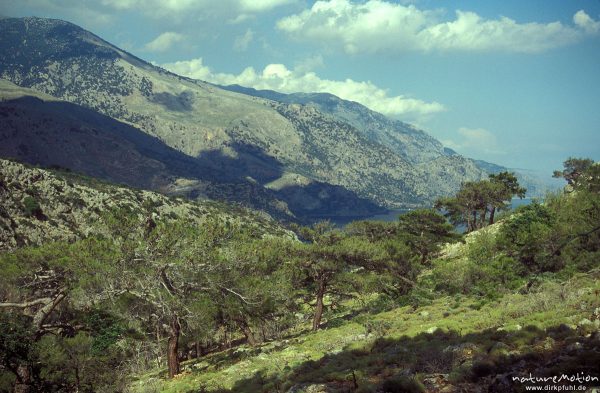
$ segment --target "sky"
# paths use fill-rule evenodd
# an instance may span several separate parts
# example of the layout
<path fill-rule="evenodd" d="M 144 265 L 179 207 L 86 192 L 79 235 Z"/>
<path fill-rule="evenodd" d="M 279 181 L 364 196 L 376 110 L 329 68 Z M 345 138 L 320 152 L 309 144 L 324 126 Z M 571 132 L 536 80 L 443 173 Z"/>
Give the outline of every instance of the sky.
<path fill-rule="evenodd" d="M 328 92 L 360 103 L 387 116 L 414 124 L 461 154 L 517 169 L 528 169 L 548 176 L 570 156 L 591 158 L 600 162 L 600 0 L 540 0 L 464 1 L 423 0 L 405 1 L 381 0 L 342 0 L 320 1 L 286 0 L 0 0 L 0 15 L 15 17 L 34 16 L 58 18 L 75 23 L 141 58 L 183 75 L 220 84 L 234 84 L 283 92 Z"/>

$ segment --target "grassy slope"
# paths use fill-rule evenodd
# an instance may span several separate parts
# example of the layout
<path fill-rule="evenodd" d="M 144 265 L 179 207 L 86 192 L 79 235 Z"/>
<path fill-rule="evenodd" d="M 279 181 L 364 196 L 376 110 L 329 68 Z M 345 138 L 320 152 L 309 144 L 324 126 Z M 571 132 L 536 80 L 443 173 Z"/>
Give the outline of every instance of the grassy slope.
<path fill-rule="evenodd" d="M 358 302 L 329 319 L 325 330 L 314 333 L 305 330 L 283 340 L 267 343 L 257 348 L 242 346 L 186 363 L 183 374 L 171 381 L 163 380 L 164 374 L 159 372 L 144 376 L 132 386 L 136 392 L 185 392 L 194 391 L 277 392 L 314 384 L 323 385 L 310 391 L 376 391 L 381 382 L 397 374 L 415 375 L 428 391 L 457 388 L 473 391 L 478 386 L 500 384 L 499 391 L 504 391 L 501 375 L 526 375 L 530 372 L 547 375 L 572 371 L 599 373 L 600 355 L 595 349 L 600 343 L 596 334 L 589 334 L 598 330 L 600 314 L 600 271 L 575 276 L 566 281 L 547 280 L 525 293 L 508 293 L 499 299 L 482 306 L 480 300 L 472 297 L 439 297 L 426 306 L 415 308 L 408 306 L 381 313 L 361 311 Z M 453 246 L 437 264 L 446 265 L 458 262 L 463 246 Z"/>

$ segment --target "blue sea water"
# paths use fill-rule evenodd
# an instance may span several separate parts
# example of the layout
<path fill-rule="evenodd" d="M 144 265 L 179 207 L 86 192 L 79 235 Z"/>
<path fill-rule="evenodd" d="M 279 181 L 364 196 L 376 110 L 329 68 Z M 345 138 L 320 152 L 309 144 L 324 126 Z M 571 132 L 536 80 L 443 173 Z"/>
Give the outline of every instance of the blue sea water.
<path fill-rule="evenodd" d="M 396 221 L 400 215 L 410 211 L 410 209 L 391 209 L 387 213 L 370 216 L 362 217 L 342 217 L 330 218 L 330 221 L 335 224 L 339 227 L 343 227 L 349 223 L 356 220 L 368 220 L 383 221 L 387 222 Z M 534 198 L 514 198 L 511 202 L 511 208 L 514 209 L 520 206 L 527 205 L 533 202 Z"/>

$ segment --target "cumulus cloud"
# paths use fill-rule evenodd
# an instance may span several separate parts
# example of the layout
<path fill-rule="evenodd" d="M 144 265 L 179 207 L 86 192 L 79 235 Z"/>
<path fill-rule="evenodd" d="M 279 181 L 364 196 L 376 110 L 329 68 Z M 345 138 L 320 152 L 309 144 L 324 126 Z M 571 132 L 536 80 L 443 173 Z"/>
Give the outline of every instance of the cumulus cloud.
<path fill-rule="evenodd" d="M 252 41 L 254 37 L 254 32 L 250 29 L 248 29 L 243 35 L 236 37 L 233 48 L 237 51 L 245 51 L 247 50 L 249 45 Z"/>
<path fill-rule="evenodd" d="M 499 149 L 497 137 L 491 132 L 482 128 L 471 128 L 461 127 L 458 131 L 460 139 L 456 141 L 452 140 L 443 140 L 442 143 L 448 147 L 464 153 L 477 155 L 479 152 L 487 155 L 501 155 L 506 153 L 500 147 Z"/>
<path fill-rule="evenodd" d="M 150 42 L 144 45 L 144 50 L 155 52 L 163 52 L 168 50 L 175 44 L 182 41 L 185 37 L 181 34 L 174 32 L 164 32 Z"/>
<path fill-rule="evenodd" d="M 167 69 L 178 74 L 219 84 L 226 85 L 235 84 L 258 89 L 268 89 L 285 93 L 304 92 L 327 92 L 344 99 L 358 102 L 378 112 L 395 117 L 401 117 L 406 120 L 418 119 L 445 110 L 442 104 L 435 102 L 428 102 L 418 99 L 400 95 L 390 96 L 388 92 L 369 81 L 355 81 L 351 79 L 339 80 L 322 79 L 315 72 L 307 71 L 304 67 L 289 69 L 284 64 L 269 64 L 262 71 L 258 72 L 252 67 L 245 68 L 239 75 L 214 72 L 204 64 L 201 58 L 183 61 L 161 65 Z"/>
<path fill-rule="evenodd" d="M 168 14 L 199 11 L 227 10 L 231 12 L 250 13 L 257 13 L 269 11 L 277 7 L 292 3 L 296 0 L 224 0 L 217 2 L 210 0 L 102 0 L 101 4 L 120 10 L 127 10 L 134 9 L 149 13 L 156 16 Z"/>
<path fill-rule="evenodd" d="M 582 10 L 579 10 L 573 17 L 573 22 L 582 29 L 588 33 L 593 34 L 600 32 L 600 21 L 595 21 L 588 15 Z"/>
<path fill-rule="evenodd" d="M 254 16 L 299 1 L 297 0 L 158 0 L 22 0 L 12 1 L 0 0 L 0 8 L 8 15 L 15 14 L 24 6 L 36 9 L 36 13 L 41 16 L 46 11 L 68 15 L 74 20 L 87 25 L 96 25 L 113 22 L 115 18 L 115 12 L 130 11 L 155 19 L 169 18 L 164 21 L 169 23 L 187 18 L 197 21 L 211 19 L 221 20 L 242 21 Z M 79 15 L 86 18 L 79 20 Z"/>
<path fill-rule="evenodd" d="M 279 20 L 277 24 L 278 29 L 298 39 L 313 40 L 343 49 L 347 53 L 398 51 L 483 51 L 500 50 L 510 52 L 535 53 L 570 44 L 583 39 L 586 35 L 598 33 L 600 29 L 600 22 L 594 20 L 582 10 L 577 12 L 573 18 L 574 25 L 565 25 L 559 22 L 543 23 L 519 23 L 507 17 L 491 20 L 486 19 L 473 12 L 456 11 L 454 20 L 443 21 L 444 13 L 439 10 L 422 10 L 413 5 L 403 5 L 380 0 L 370 0 L 365 3 L 354 3 L 349 0 L 333 0 L 328 2 L 316 1 L 311 8 Z"/>

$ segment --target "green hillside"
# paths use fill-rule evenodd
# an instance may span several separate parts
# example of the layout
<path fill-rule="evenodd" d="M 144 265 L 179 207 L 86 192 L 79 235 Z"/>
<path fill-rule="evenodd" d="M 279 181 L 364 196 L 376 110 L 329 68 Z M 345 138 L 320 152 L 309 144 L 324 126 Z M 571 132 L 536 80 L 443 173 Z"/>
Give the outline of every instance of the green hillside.
<path fill-rule="evenodd" d="M 2 232 L 14 233 L 15 245 L 0 255 L 0 354 L 0 391 L 43 392 L 381 392 L 524 391 L 539 378 L 555 386 L 595 386 L 600 375 L 600 269 L 600 221 L 599 166 L 590 160 L 569 159 L 557 174 L 570 184 L 565 191 L 507 213 L 505 206 L 511 196 L 522 192 L 508 173 L 464 185 L 454 197 L 440 201 L 451 221 L 467 223 L 469 234 L 457 235 L 444 216 L 432 209 L 416 210 L 401 216 L 396 223 L 354 222 L 341 231 L 325 223 L 293 228 L 295 235 L 263 216 L 224 205 L 201 205 L 118 187 L 66 173 L 53 173 L 4 161 L 0 189 L 3 200 Z M 86 204 L 101 204 L 98 212 L 91 207 L 71 216 L 68 212 L 79 198 Z M 66 187 L 57 199 L 50 201 L 40 197 L 56 186 Z M 46 237 L 49 228 L 68 228 Z"/>

